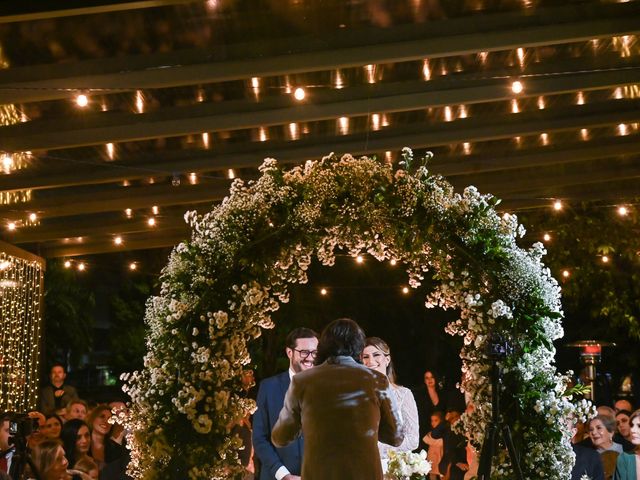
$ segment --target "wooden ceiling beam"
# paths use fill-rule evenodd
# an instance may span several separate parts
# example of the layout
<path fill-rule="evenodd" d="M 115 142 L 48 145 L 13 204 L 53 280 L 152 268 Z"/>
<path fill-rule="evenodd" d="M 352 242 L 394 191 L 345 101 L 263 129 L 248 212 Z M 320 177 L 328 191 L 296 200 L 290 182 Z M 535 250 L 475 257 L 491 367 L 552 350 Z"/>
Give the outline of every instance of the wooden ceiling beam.
<path fill-rule="evenodd" d="M 32 246 L 38 250 L 40 255 L 46 258 L 69 257 L 106 253 L 114 253 L 118 251 L 111 240 L 101 239 L 97 241 L 65 245 L 54 245 L 42 244 L 38 246 Z M 149 233 L 137 235 L 127 240 L 127 244 L 123 249 L 127 251 L 152 249 L 172 246 L 189 238 L 190 234 L 188 229 L 182 228 L 174 230 L 165 230 Z"/>
<path fill-rule="evenodd" d="M 226 81 L 355 67 L 371 64 L 382 64 L 494 51 L 553 44 L 560 44 L 635 33 L 640 31 L 637 20 L 640 8 L 635 2 L 611 5 L 581 4 L 545 9 L 537 9 L 533 12 L 504 13 L 453 19 L 420 25 L 362 31 L 358 37 L 351 32 L 331 32 L 331 38 L 305 42 L 300 39 L 289 39 L 282 54 L 246 58 L 253 49 L 244 47 L 243 55 L 225 60 L 211 62 L 212 50 L 192 50 L 132 57 L 99 59 L 60 65 L 37 65 L 0 71 L 0 103 L 21 103 L 70 98 L 77 92 L 97 90 L 102 93 L 151 88 L 164 88 L 222 82 Z M 372 45 L 372 39 L 389 39 L 410 37 L 405 41 L 390 40 Z M 299 51 L 307 45 L 314 45 L 314 51 Z M 338 43 L 335 38 L 344 36 L 344 42 Z M 226 46 L 224 50 L 233 51 L 235 46 Z M 293 44 L 298 51 L 290 53 Z M 332 48 L 319 49 L 318 44 Z"/>
<path fill-rule="evenodd" d="M 334 119 L 343 116 L 356 117 L 379 113 L 410 111 L 449 105 L 491 102 L 515 98 L 506 79 L 470 80 L 468 86 L 453 85 L 445 78 L 439 81 L 365 85 L 348 89 L 318 93 L 312 103 L 298 103 L 289 96 L 269 98 L 259 103 L 244 101 L 230 101 L 217 104 L 199 104 L 181 107 L 169 107 L 143 114 L 103 112 L 55 120 L 39 120 L 0 127 L 0 144 L 5 151 L 26 151 L 49 150 L 184 135 L 207 132 L 248 129 L 294 122 L 310 122 Z M 561 74 L 527 79 L 525 92 L 518 97 L 536 96 L 615 87 L 640 83 L 640 68 L 605 71 Z"/>
<path fill-rule="evenodd" d="M 88 15 L 119 12 L 193 3 L 197 0 L 151 0 L 121 1 L 117 2 L 102 0 L 70 0 L 61 3 L 56 1 L 48 2 L 5 2 L 0 8 L 0 24 L 35 21 L 84 15 Z"/>
<path fill-rule="evenodd" d="M 27 204 L 14 204 L 0 206 L 0 215 L 8 219 L 19 221 L 25 218 L 24 211 L 35 212 L 41 217 L 49 218 L 118 211 L 123 211 L 128 208 L 135 209 L 149 209 L 154 205 L 161 207 L 218 201 L 228 194 L 230 182 L 224 178 L 218 181 L 205 184 L 176 186 L 166 185 L 152 185 L 141 187 L 121 187 L 98 192 L 76 193 L 53 196 L 53 195 L 34 199 Z"/>

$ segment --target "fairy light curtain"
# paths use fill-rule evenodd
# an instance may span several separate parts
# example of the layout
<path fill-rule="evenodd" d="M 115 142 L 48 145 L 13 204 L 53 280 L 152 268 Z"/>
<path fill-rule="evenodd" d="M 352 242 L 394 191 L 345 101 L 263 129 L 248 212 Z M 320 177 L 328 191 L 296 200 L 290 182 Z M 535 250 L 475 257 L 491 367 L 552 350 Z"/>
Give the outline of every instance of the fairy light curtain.
<path fill-rule="evenodd" d="M 0 241 L 0 411 L 26 411 L 34 409 L 37 401 L 39 381 L 39 364 L 42 315 L 43 279 L 45 264 L 43 259 Z"/>

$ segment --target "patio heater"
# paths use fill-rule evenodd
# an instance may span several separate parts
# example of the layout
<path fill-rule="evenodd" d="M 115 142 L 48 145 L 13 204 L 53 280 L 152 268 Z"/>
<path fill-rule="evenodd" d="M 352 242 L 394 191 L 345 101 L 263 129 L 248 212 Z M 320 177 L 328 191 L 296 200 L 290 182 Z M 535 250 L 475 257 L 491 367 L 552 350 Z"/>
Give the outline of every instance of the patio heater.
<path fill-rule="evenodd" d="M 616 343 L 596 340 L 581 340 L 569 343 L 565 346 L 572 347 L 576 347 L 580 348 L 580 359 L 585 368 L 586 381 L 590 387 L 590 392 L 584 396 L 593 401 L 595 400 L 595 389 L 597 373 L 596 368 L 599 363 L 600 363 L 603 347 L 614 347 Z"/>

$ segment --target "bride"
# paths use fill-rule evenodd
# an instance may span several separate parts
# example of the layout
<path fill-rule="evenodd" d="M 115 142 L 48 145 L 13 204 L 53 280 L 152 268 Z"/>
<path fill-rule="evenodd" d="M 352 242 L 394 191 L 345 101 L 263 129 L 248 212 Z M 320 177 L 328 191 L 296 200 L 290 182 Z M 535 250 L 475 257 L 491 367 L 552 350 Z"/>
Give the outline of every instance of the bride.
<path fill-rule="evenodd" d="M 419 443 L 419 428 L 417 407 L 412 392 L 407 388 L 396 384 L 395 374 L 389 346 L 381 339 L 377 337 L 367 337 L 362 355 L 362 361 L 367 367 L 385 374 L 388 378 L 399 410 L 405 437 L 400 446 L 395 447 L 379 442 L 378 444 L 384 472 L 386 473 L 390 450 L 411 451 L 417 448 Z"/>

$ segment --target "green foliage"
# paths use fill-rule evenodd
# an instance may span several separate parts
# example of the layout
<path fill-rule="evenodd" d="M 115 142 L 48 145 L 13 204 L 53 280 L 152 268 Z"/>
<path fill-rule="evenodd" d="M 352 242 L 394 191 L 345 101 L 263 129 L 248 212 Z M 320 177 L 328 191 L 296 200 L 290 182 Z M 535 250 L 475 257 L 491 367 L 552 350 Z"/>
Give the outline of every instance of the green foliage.
<path fill-rule="evenodd" d="M 571 275 L 563 280 L 563 308 L 566 316 L 565 325 L 568 341 L 587 336 L 596 339 L 614 341 L 621 347 L 616 350 L 616 362 L 631 367 L 638 367 L 637 349 L 640 343 L 640 217 L 632 209 L 627 216 L 620 216 L 612 206 L 599 204 L 583 204 L 561 212 L 542 211 L 521 215 L 520 219 L 530 231 L 527 237 L 532 240 L 541 240 L 544 233 L 551 235 L 551 241 L 545 242 L 548 250 L 547 263 L 557 278 L 563 278 L 562 273 L 566 269 Z M 603 262 L 603 255 L 607 255 L 609 262 Z"/>
<path fill-rule="evenodd" d="M 64 361 L 69 358 L 72 366 L 77 366 L 81 357 L 90 351 L 92 346 L 92 328 L 94 323 L 93 312 L 95 304 L 94 295 L 86 283 L 77 281 L 77 272 L 65 268 L 59 260 L 48 261 L 45 274 L 44 315 L 45 363 L 48 365 L 56 361 Z"/>

